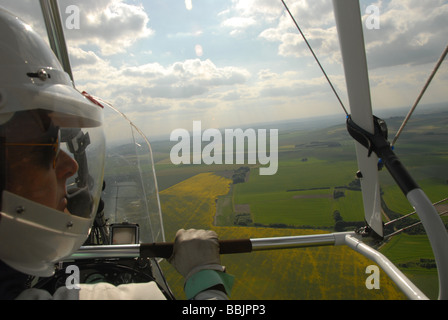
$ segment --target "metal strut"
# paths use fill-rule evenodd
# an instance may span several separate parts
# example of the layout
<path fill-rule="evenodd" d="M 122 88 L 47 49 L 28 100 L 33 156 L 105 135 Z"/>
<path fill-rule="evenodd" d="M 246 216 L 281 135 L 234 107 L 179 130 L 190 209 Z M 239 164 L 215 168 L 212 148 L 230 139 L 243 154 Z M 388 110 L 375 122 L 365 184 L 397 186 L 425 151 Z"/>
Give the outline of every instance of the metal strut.
<path fill-rule="evenodd" d="M 370 157 L 373 151 L 381 160 L 379 168 L 384 164 L 404 194 L 407 195 L 409 191 L 410 191 L 419 187 L 399 159 L 393 151 L 387 137 L 388 132 L 386 122 L 378 117 L 373 116 L 374 134 L 370 133 L 359 126 L 354 122 L 349 115 L 346 122 L 348 131 L 351 136 L 368 150 L 368 157 Z"/>
<path fill-rule="evenodd" d="M 74 80 L 72 72 L 67 48 L 59 9 L 58 5 L 57 0 L 40 0 L 41 9 L 44 18 L 50 45 L 53 51 L 62 65 L 65 72 L 67 72 L 74 83 Z"/>
<path fill-rule="evenodd" d="M 347 129 L 350 135 L 363 146 L 368 149 L 369 158 L 373 152 L 380 158 L 410 203 L 416 210 L 420 218 L 425 229 L 431 244 L 438 268 L 439 282 L 439 299 L 448 299 L 448 275 L 446 271 L 448 268 L 448 251 L 447 247 L 448 239 L 448 234 L 446 229 L 435 208 L 427 196 L 410 175 L 392 149 L 390 144 L 387 140 L 387 127 L 384 121 L 376 117 L 373 118 L 374 126 L 374 132 L 373 134 L 361 128 L 348 115 L 347 120 Z"/>

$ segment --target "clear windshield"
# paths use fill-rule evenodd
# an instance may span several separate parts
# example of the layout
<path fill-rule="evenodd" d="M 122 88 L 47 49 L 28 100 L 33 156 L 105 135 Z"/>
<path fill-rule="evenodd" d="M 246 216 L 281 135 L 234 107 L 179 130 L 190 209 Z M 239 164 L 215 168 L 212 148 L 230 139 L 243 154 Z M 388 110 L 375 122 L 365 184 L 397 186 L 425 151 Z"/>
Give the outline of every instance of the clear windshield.
<path fill-rule="evenodd" d="M 351 230 L 365 225 L 363 202 L 353 139 L 347 133 L 344 113 L 314 58 L 281 1 L 252 0 L 196 1 L 76 1 L 60 0 L 60 4 L 76 85 L 111 102 L 132 119 L 151 140 L 154 151 L 166 237 L 172 241 L 178 228 L 213 228 L 222 239 L 253 238 Z M 412 105 L 446 44 L 447 1 L 367 1 L 360 3 L 374 114 L 386 120 L 391 134 L 395 133 Z M 244 278 L 245 287 L 232 295 L 232 299 L 319 299 L 324 298 L 343 299 L 397 298 L 396 292 L 382 279 L 381 290 L 366 290 L 364 270 L 371 263 L 345 251 L 313 250 L 250 255 L 231 255 L 226 262 L 227 271 Z M 158 241 L 164 237 L 149 146 L 129 121 L 111 109 L 105 117 L 107 143 L 104 199 L 108 224 L 127 222 L 140 224 L 140 242 Z M 448 195 L 446 86 L 448 64 L 444 63 L 420 104 L 425 106 L 396 146 L 396 152 L 435 203 Z M 286 3 L 343 102 L 349 106 L 332 1 L 288 0 Z M 410 233 L 397 236 L 380 250 L 403 268 L 431 284 L 436 270 L 420 266 L 433 264 L 433 258 L 424 230 L 413 229 Z M 389 222 L 414 210 L 384 168 L 380 174 L 383 219 L 388 233 L 401 228 Z M 38 30 L 45 31 L 38 2 L 0 0 L 0 4 L 22 16 Z M 235 143 L 226 148 L 225 129 L 234 135 Z M 218 153 L 235 150 L 232 158 Z M 358 270 L 341 276 L 340 270 Z M 182 292 L 184 282 L 173 284 Z M 264 167 L 270 174 L 262 175 Z"/>
<path fill-rule="evenodd" d="M 104 203 L 104 212 L 107 225 L 127 224 L 138 225 L 140 242 L 148 243 L 165 241 L 156 180 L 154 170 L 151 146 L 145 136 L 122 114 L 107 103 L 102 102 L 105 108 L 105 128 L 106 136 L 111 138 L 108 142 L 106 150 L 104 181 L 104 188 L 102 196 Z M 119 137 L 113 138 L 119 132 Z"/>

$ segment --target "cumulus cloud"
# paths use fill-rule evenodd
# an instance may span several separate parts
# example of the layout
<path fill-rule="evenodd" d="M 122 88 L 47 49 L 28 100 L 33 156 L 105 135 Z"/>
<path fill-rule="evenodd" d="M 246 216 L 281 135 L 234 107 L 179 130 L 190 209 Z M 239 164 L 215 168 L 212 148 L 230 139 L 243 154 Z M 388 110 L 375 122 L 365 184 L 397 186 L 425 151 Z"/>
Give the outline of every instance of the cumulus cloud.
<path fill-rule="evenodd" d="M 81 49 L 82 48 L 75 47 L 71 47 L 70 46 L 69 51 L 70 58 L 72 65 L 79 66 L 94 65 L 94 66 L 102 62 L 102 59 L 94 52 L 90 50 L 86 51 Z"/>
<path fill-rule="evenodd" d="M 433 63 L 436 61 L 447 44 L 446 40 L 446 36 L 448 29 L 446 22 L 446 18 L 448 14 L 448 5 L 447 1 L 437 0 L 432 1 L 431 7 L 425 2 L 413 0 L 404 0 L 402 1 L 381 1 L 376 4 L 380 11 L 380 28 L 375 30 L 365 30 L 366 46 L 370 67 L 374 68 L 405 64 L 415 64 Z"/>
<path fill-rule="evenodd" d="M 148 14 L 142 6 L 134 5 L 126 3 L 122 0 L 101 0 L 91 1 L 84 0 L 76 2 L 76 6 L 79 8 L 80 18 L 80 25 L 79 29 L 68 29 L 65 31 L 74 46 L 95 46 L 102 55 L 111 55 L 124 52 L 129 47 L 137 41 L 149 37 L 155 33 L 148 25 L 150 20 Z M 69 19 L 68 15 L 62 10 L 73 3 L 69 0 L 63 0 L 60 4 L 63 19 Z"/>
<path fill-rule="evenodd" d="M 152 63 L 136 67 L 126 67 L 120 70 L 120 74 L 119 78 L 125 78 L 139 83 L 151 97 L 163 97 L 168 99 L 187 98 L 202 94 L 214 88 L 221 86 L 229 86 L 244 83 L 250 77 L 250 73 L 244 69 L 233 67 L 217 67 L 211 60 L 190 59 L 164 67 L 158 63 Z"/>
<path fill-rule="evenodd" d="M 238 121 L 260 121 L 307 116 L 339 111 L 336 101 L 297 29 L 280 1 L 264 0 L 234 0 L 185 8 L 182 0 L 175 13 L 162 2 L 144 2 L 124 0 L 77 0 L 76 4 L 80 10 L 80 29 L 65 30 L 77 88 L 107 99 L 145 128 L 150 119 L 163 130 L 181 121 L 191 125 L 191 120 L 215 119 L 214 127 Z M 433 64 L 446 45 L 448 0 L 431 0 L 431 4 L 415 0 L 362 0 L 361 11 L 364 21 L 369 17 L 365 7 L 371 3 L 380 9 L 380 30 L 364 30 L 371 81 L 374 102 L 389 106 L 403 104 L 409 99 L 409 91 L 418 91 L 429 72 L 427 63 Z M 345 85 L 332 3 L 327 0 L 285 0 L 336 87 L 343 89 Z M 39 11 L 38 1 L 32 0 L 12 1 L 0 0 L 0 3 L 16 11 L 45 36 L 45 31 Z M 58 0 L 63 20 L 67 18 L 64 8 L 73 4 L 73 0 Z M 442 85 L 447 81 L 440 75 L 438 79 L 443 81 L 434 97 L 446 96 Z M 418 72 L 408 72 L 412 68 L 418 68 Z"/>
<path fill-rule="evenodd" d="M 231 35 L 239 34 L 243 32 L 248 28 L 254 26 L 258 26 L 275 21 L 282 9 L 281 3 L 276 1 L 266 0 L 237 0 L 232 2 L 232 6 L 226 10 L 221 12 L 218 17 L 222 19 L 221 26 L 230 30 Z"/>
<path fill-rule="evenodd" d="M 209 60 L 191 59 L 165 66 L 158 63 L 149 63 L 144 65 L 115 67 L 105 60 L 100 59 L 94 64 L 83 64 L 74 69 L 75 76 L 82 80 L 80 85 L 87 87 L 94 94 L 132 108 L 139 107 L 155 111 L 167 109 L 157 106 L 170 104 L 173 106 L 179 104 L 173 100 L 181 101 L 212 92 L 220 88 L 243 84 L 250 78 L 250 73 L 245 69 L 233 67 L 218 67 Z M 98 57 L 85 51 L 84 54 L 75 55 L 79 61 L 88 61 L 98 59 Z"/>
<path fill-rule="evenodd" d="M 431 62 L 440 54 L 446 44 L 448 5 L 447 0 L 434 0 L 429 7 L 426 2 L 415 0 L 404 0 L 402 1 L 379 1 L 372 4 L 379 9 L 380 29 L 371 30 L 364 28 L 365 39 L 370 68 L 376 68 L 410 63 L 414 64 Z M 256 0 L 246 1 L 240 0 L 234 2 L 233 7 L 228 11 L 246 21 L 257 20 L 260 13 L 264 14 L 270 25 L 267 29 L 266 24 L 263 20 L 265 28 L 259 34 L 260 39 L 278 43 L 278 54 L 282 56 L 301 57 L 309 55 L 309 51 L 297 30 L 292 20 L 283 7 L 279 8 L 277 4 L 263 0 Z M 317 55 L 327 63 L 340 63 L 340 51 L 332 4 L 327 0 L 306 1 L 302 0 L 291 0 L 286 2 L 290 11 L 306 36 Z M 369 13 L 363 5 L 361 10 L 364 26 Z M 240 32 L 249 25 L 233 23 L 233 27 Z M 232 25 L 232 21 L 241 21 L 234 17 L 233 20 L 225 20 L 223 24 Z"/>

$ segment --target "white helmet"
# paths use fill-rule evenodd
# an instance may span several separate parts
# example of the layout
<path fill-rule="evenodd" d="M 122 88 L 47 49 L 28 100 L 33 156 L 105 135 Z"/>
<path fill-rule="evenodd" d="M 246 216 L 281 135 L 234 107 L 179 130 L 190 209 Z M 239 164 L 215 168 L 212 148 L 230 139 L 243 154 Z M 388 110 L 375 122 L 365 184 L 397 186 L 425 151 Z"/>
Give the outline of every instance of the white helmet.
<path fill-rule="evenodd" d="M 0 193 L 0 259 L 17 270 L 27 274 L 42 276 L 51 276 L 54 271 L 54 264 L 76 251 L 86 240 L 95 217 L 102 186 L 105 146 L 102 124 L 103 111 L 100 105 L 96 104 L 75 89 L 72 82 L 47 44 L 31 27 L 0 7 L 0 97 Z M 31 149 L 22 146 L 37 146 L 29 141 L 36 141 L 36 137 L 30 136 L 26 127 L 20 128 L 14 126 L 23 114 L 39 119 L 40 115 L 45 115 L 46 120 L 38 120 L 47 123 L 41 137 L 50 138 L 54 148 L 62 147 L 66 154 L 72 153 L 78 165 L 77 176 L 68 181 L 66 188 L 77 190 L 72 197 L 67 196 L 70 214 L 29 199 L 8 189 L 8 178 L 12 179 L 8 168 L 15 165 L 8 157 L 8 151 L 14 146 L 20 146 L 29 153 Z M 66 147 L 60 142 L 66 142 Z"/>

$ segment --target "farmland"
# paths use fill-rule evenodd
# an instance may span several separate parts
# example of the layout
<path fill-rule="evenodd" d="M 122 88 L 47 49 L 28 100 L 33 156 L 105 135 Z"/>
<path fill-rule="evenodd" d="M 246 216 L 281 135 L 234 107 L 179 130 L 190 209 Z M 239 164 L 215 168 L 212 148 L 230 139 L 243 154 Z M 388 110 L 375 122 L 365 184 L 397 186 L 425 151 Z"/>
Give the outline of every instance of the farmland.
<path fill-rule="evenodd" d="M 236 281 L 232 295 L 232 299 L 395 299 L 402 298 L 388 278 L 382 274 L 381 283 L 381 290 L 368 290 L 365 286 L 365 268 L 372 263 L 358 254 L 345 247 L 321 247 L 314 248 L 260 252 L 222 256 L 222 261 L 231 274 L 235 275 Z M 321 233 L 317 230 L 300 231 L 289 229 L 264 228 L 218 227 L 212 224 L 215 211 L 214 199 L 221 194 L 227 192 L 230 181 L 211 173 L 202 173 L 161 192 L 161 199 L 165 225 L 171 227 L 166 230 L 168 239 L 173 238 L 176 230 L 182 227 L 190 227 L 212 229 L 218 233 L 221 239 L 254 238 L 293 235 Z M 168 280 L 177 297 L 183 297 L 183 280 L 168 263 L 164 262 L 163 266 Z"/>
<path fill-rule="evenodd" d="M 155 143 L 156 171 L 161 191 L 160 196 L 167 240 L 173 239 L 177 228 L 203 228 L 216 230 L 221 239 L 252 238 L 334 232 L 338 228 L 351 230 L 364 219 L 361 192 L 357 189 L 354 174 L 357 170 L 356 158 L 352 141 L 346 132 L 343 124 L 335 124 L 313 130 L 289 123 L 284 126 L 279 125 L 279 161 L 278 172 L 271 176 L 259 176 L 258 165 L 251 165 L 245 182 L 232 184 L 232 174 L 242 165 L 182 165 L 174 166 L 169 163 L 169 143 Z M 223 262 L 236 279 L 232 298 L 241 299 L 399 299 L 403 297 L 382 271 L 381 276 L 381 290 L 367 290 L 365 284 L 365 268 L 373 263 L 344 247 L 320 247 L 316 248 L 272 251 L 222 256 Z M 408 125 L 410 129 L 401 136 L 396 152 L 433 202 L 448 196 L 448 168 L 445 164 L 448 157 L 446 142 L 448 130 L 446 113 L 431 115 L 420 115 Z M 416 235 L 403 234 L 393 238 L 380 249 L 432 298 L 437 297 L 437 274 L 432 262 L 433 257 L 424 232 Z M 380 173 L 382 195 L 388 214 L 404 214 L 413 210 L 385 170 Z M 166 262 L 167 277 L 177 296 L 182 297 L 182 280 Z M 398 128 L 402 117 L 386 118 L 391 133 Z M 433 124 L 429 135 L 426 126 L 428 121 Z M 409 252 L 404 260 L 402 252 Z"/>

